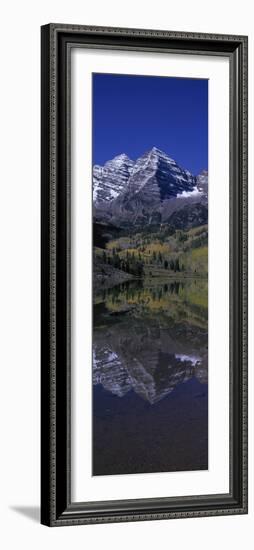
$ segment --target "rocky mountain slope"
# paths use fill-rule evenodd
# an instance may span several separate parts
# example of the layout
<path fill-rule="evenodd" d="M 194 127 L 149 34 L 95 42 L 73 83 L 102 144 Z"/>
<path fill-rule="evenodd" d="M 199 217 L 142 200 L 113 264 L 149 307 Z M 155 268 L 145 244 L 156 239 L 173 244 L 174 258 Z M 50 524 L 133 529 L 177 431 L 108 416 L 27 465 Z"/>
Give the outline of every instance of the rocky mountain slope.
<path fill-rule="evenodd" d="M 196 212 L 198 223 L 202 224 L 207 223 L 208 174 L 205 170 L 199 176 L 194 176 L 188 171 L 180 167 L 175 161 L 162 151 L 154 147 L 134 162 L 124 154 L 120 155 L 109 161 L 103 167 L 95 165 L 93 169 L 93 193 L 94 217 L 98 220 L 111 223 L 119 227 L 138 226 L 146 224 L 173 223 L 172 217 L 176 211 L 183 211 L 177 218 L 180 228 L 189 227 L 195 222 Z"/>
<path fill-rule="evenodd" d="M 127 155 L 122 154 L 117 156 L 112 160 L 106 162 L 104 166 L 94 165 L 93 170 L 93 201 L 95 205 L 109 203 L 125 191 L 127 183 L 133 170 L 134 162 L 129 159 Z"/>
<path fill-rule="evenodd" d="M 207 335 L 205 331 L 196 331 L 194 339 L 192 327 L 182 326 L 183 334 L 179 335 L 174 329 L 163 329 L 158 325 L 145 324 L 143 320 L 138 320 L 132 317 L 131 322 L 125 321 L 107 328 L 107 342 L 101 332 L 95 329 L 94 334 L 93 357 L 93 385 L 102 384 L 105 389 L 121 398 L 132 390 L 145 400 L 152 404 L 156 403 L 172 392 L 178 384 L 188 381 L 194 376 L 202 383 L 207 383 L 207 351 L 205 347 Z"/>

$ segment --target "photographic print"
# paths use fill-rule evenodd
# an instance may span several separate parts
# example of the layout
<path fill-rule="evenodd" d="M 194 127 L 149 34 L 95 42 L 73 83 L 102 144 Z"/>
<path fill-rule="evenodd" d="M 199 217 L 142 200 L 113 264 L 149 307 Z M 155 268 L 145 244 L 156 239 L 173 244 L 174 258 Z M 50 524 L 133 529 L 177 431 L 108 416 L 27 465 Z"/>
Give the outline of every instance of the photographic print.
<path fill-rule="evenodd" d="M 108 74 L 93 74 L 93 475 L 103 475 L 202 470 L 208 469 L 208 80 Z"/>
<path fill-rule="evenodd" d="M 42 208 L 41 393 L 41 523 L 56 526 L 244 514 L 248 513 L 248 475 L 247 248 L 247 183 L 248 149 L 247 144 L 248 36 L 226 35 L 74 25 L 52 23 L 42 27 L 41 38 L 41 158 Z"/>
<path fill-rule="evenodd" d="M 247 331 L 248 272 L 247 268 L 248 154 L 248 36 L 73 25 L 53 23 L 41 27 L 41 166 L 42 202 L 41 399 L 41 523 L 50 526 L 75 525 L 248 514 L 248 382 Z"/>

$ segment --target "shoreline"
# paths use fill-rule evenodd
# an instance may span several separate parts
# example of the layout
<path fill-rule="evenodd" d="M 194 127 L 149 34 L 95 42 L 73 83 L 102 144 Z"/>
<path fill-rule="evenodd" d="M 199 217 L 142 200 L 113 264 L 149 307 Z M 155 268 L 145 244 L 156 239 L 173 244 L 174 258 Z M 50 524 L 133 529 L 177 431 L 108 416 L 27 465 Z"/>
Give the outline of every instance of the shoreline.
<path fill-rule="evenodd" d="M 143 282 L 145 286 L 145 284 L 159 284 L 157 283 L 165 284 L 169 281 L 171 282 L 178 281 L 180 282 L 186 280 L 196 279 L 206 281 L 208 282 L 208 278 L 207 274 L 179 273 L 172 274 L 163 276 L 141 277 L 129 276 L 129 277 L 117 282 L 112 280 L 105 280 L 105 283 L 98 284 L 98 280 L 93 286 L 93 291 L 95 294 L 100 291 L 112 289 L 126 283 L 137 282 Z"/>

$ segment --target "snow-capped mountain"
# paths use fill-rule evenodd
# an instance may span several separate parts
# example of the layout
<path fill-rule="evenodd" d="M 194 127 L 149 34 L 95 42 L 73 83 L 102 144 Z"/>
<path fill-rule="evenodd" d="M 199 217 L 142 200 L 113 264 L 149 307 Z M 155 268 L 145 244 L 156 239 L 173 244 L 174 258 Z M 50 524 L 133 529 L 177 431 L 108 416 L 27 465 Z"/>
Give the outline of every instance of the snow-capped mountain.
<path fill-rule="evenodd" d="M 123 154 L 117 156 L 113 159 L 106 162 L 104 166 L 95 165 L 93 169 L 93 199 L 96 204 L 103 202 L 111 202 L 123 193 L 149 195 L 149 199 L 154 198 L 161 200 L 179 196 L 183 193 L 190 193 L 195 192 L 196 178 L 188 171 L 183 169 L 172 159 L 165 153 L 154 147 L 143 155 L 134 162 L 127 155 Z"/>
<path fill-rule="evenodd" d="M 153 404 L 170 394 L 179 383 L 188 382 L 194 375 L 201 383 L 207 383 L 207 333 L 199 332 L 195 341 L 185 336 L 192 334 L 191 328 L 186 324 L 181 335 L 175 328 L 162 328 L 159 322 L 152 325 L 152 331 L 156 330 L 156 338 L 151 338 L 151 325 L 147 325 L 142 318 L 132 317 L 131 322 L 122 324 L 111 324 L 107 330 L 107 340 L 105 341 L 100 330 L 94 330 L 93 356 L 93 385 L 101 384 L 106 390 L 119 397 L 126 395 L 129 391 L 133 391 L 145 400 Z"/>
<path fill-rule="evenodd" d="M 202 203 L 201 219 L 206 223 L 208 180 L 208 173 L 204 171 L 198 176 L 194 176 L 188 171 L 179 166 L 174 159 L 170 158 L 167 154 L 157 148 L 153 148 L 140 157 L 134 162 L 127 155 L 122 154 L 107 162 L 103 167 L 95 165 L 93 169 L 93 194 L 94 212 L 97 218 L 103 218 L 117 225 L 152 223 L 157 223 L 168 221 L 173 212 L 185 207 L 185 218 L 187 212 L 186 205 L 188 205 L 188 219 L 191 219 L 190 207 Z"/>
<path fill-rule="evenodd" d="M 199 192 L 206 196 L 207 199 L 208 195 L 208 172 L 207 170 L 203 170 L 197 177 L 197 188 Z"/>
<path fill-rule="evenodd" d="M 134 162 L 128 158 L 128 156 L 124 154 L 120 154 L 113 159 L 106 162 L 104 166 L 94 165 L 93 170 L 93 200 L 95 204 L 102 203 L 107 203 L 113 200 L 125 191 L 127 183 L 131 175 L 134 164 Z"/>
<path fill-rule="evenodd" d="M 184 192 L 192 192 L 196 184 L 196 179 L 187 171 L 183 169 L 172 159 L 165 153 L 154 147 L 138 159 L 134 165 L 128 184 L 128 193 L 136 195 L 141 194 L 146 199 L 152 200 L 157 199 L 161 201 L 175 197 Z"/>

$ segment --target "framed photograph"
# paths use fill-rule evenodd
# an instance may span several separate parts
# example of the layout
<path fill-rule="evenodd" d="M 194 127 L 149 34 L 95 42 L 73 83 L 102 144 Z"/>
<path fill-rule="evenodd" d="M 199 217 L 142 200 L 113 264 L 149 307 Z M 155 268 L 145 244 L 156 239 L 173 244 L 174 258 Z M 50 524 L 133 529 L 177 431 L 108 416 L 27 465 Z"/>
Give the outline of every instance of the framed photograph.
<path fill-rule="evenodd" d="M 42 351 L 42 399 L 41 522 L 49 526 L 178 518 L 247 513 L 247 43 L 247 37 L 179 32 L 50 24 L 42 27 Z"/>

